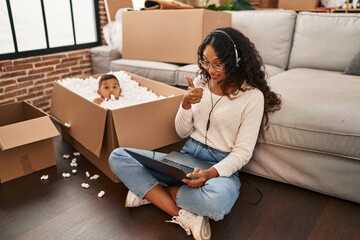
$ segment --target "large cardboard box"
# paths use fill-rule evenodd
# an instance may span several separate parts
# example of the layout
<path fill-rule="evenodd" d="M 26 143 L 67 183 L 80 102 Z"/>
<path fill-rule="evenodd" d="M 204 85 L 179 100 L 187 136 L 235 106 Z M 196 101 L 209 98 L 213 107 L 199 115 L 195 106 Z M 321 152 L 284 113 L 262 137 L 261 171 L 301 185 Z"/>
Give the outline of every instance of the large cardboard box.
<path fill-rule="evenodd" d="M 319 0 L 278 0 L 278 8 L 294 10 L 301 10 L 314 9 L 319 6 Z"/>
<path fill-rule="evenodd" d="M 174 122 L 177 111 L 185 91 L 181 89 L 135 75 L 130 73 L 133 80 L 139 82 L 139 84 L 151 90 L 158 95 L 167 96 L 164 99 L 153 101 L 113 110 L 109 110 L 97 105 L 73 92 L 56 82 L 55 81 L 50 112 L 52 117 L 61 124 L 62 137 L 73 146 L 86 158 L 112 180 L 115 182 L 120 182 L 110 169 L 108 162 L 109 155 L 116 147 L 131 147 L 152 150 L 176 143 L 181 141 L 175 130 L 175 126 Z"/>
<path fill-rule="evenodd" d="M 140 11 L 131 11 L 123 13 L 123 46 L 122 53 L 124 59 L 144 60 L 159 61 L 177 63 L 189 64 L 197 62 L 197 51 L 199 46 L 208 33 L 217 28 L 222 27 L 231 27 L 231 13 L 220 11 L 214 11 L 202 9 L 188 9 L 186 10 L 162 10 Z"/>
<path fill-rule="evenodd" d="M 0 154 L 0 182 L 2 183 L 52 166 L 56 165 L 56 160 L 54 152 L 53 140 L 52 138 L 59 135 L 59 133 L 47 114 L 26 102 L 11 103 L 13 104 L 0 105 L 0 145 L 1 149 Z"/>

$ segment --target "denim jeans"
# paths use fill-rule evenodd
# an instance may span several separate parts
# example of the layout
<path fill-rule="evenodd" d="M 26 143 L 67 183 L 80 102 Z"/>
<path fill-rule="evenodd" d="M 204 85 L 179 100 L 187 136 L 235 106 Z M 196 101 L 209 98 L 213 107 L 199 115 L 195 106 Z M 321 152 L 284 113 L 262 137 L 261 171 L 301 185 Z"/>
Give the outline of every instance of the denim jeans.
<path fill-rule="evenodd" d="M 219 177 L 208 180 L 205 185 L 199 188 L 193 188 L 181 182 L 161 174 L 152 171 L 144 167 L 127 153 L 123 148 L 117 148 L 111 154 L 109 160 L 110 168 L 124 184 L 129 189 L 142 199 L 146 193 L 158 184 L 173 186 L 180 186 L 178 193 L 177 191 L 176 202 L 177 206 L 199 215 L 208 217 L 217 221 L 223 219 L 224 215 L 230 212 L 239 195 L 240 187 L 240 181 L 237 173 L 229 177 Z M 195 140 L 190 138 L 185 144 L 181 152 L 210 163 L 215 164 L 225 158 L 229 153 L 220 151 L 209 147 Z M 167 154 L 152 151 L 128 148 L 138 153 L 152 158 L 158 161 Z"/>

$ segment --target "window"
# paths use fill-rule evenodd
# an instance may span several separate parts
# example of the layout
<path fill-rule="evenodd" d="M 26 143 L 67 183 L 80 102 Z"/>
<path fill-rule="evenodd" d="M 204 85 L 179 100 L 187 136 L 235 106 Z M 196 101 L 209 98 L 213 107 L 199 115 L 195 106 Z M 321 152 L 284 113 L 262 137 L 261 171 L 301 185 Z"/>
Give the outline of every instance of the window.
<path fill-rule="evenodd" d="M 100 45 L 100 33 L 98 9 L 98 0 L 5 0 L 0 2 L 0 60 L 39 55 L 72 50 L 87 48 Z"/>

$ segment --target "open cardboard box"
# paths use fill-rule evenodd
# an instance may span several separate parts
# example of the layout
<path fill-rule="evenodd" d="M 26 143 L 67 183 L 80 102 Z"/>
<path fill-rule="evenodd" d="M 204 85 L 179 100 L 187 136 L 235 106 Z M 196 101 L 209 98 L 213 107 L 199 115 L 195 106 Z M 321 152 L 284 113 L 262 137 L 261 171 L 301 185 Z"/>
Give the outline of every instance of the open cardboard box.
<path fill-rule="evenodd" d="M 54 152 L 53 137 L 58 136 L 59 133 L 47 114 L 26 102 L 18 102 L 0 106 L 0 145 L 1 149 L 0 154 L 0 181 L 1 183 L 44 169 L 56 165 L 56 160 Z"/>
<path fill-rule="evenodd" d="M 146 60 L 188 64 L 197 63 L 197 51 L 199 46 L 208 33 L 219 27 L 231 27 L 231 14 L 227 12 L 202 9 L 183 9 L 181 10 L 162 10 L 140 11 L 129 11 L 123 13 L 123 43 L 122 54 L 124 59 Z"/>
<path fill-rule="evenodd" d="M 130 147 L 151 150 L 160 148 L 168 145 L 177 143 L 181 141 L 175 130 L 175 117 L 185 91 L 181 89 L 135 75 L 130 73 L 133 80 L 137 81 L 140 85 L 151 90 L 158 95 L 168 97 L 163 99 L 125 107 L 113 110 L 109 110 L 97 105 L 55 82 L 53 92 L 50 114 L 61 126 L 62 137 L 114 182 L 120 182 L 110 169 L 108 162 L 109 155 L 116 147 Z"/>

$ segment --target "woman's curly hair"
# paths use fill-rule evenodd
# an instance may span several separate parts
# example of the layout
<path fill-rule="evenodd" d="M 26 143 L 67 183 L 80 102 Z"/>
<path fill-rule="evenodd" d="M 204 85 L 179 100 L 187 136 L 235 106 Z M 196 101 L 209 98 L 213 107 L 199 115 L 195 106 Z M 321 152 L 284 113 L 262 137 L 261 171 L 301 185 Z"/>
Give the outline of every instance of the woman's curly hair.
<path fill-rule="evenodd" d="M 260 129 L 260 136 L 264 138 L 264 133 L 269 127 L 269 113 L 280 110 L 281 101 L 280 96 L 270 90 L 266 78 L 265 68 L 261 57 L 256 49 L 254 44 L 243 34 L 239 31 L 233 28 L 227 27 L 229 28 L 219 28 L 209 34 L 198 48 L 198 65 L 200 69 L 200 73 L 206 82 L 210 81 L 211 77 L 205 68 L 199 63 L 204 60 L 203 52 L 207 45 L 211 45 L 217 54 L 218 59 L 224 64 L 225 72 L 227 77 L 222 84 L 222 88 L 223 94 L 231 98 L 230 94 L 236 94 L 240 91 L 245 91 L 249 88 L 244 88 L 242 83 L 246 82 L 249 85 L 260 90 L 264 96 L 264 111 L 262 123 Z M 232 41 L 235 43 L 239 60 L 238 67 L 236 67 L 236 63 L 235 50 Z M 232 40 L 229 39 L 227 35 L 221 32 L 222 31 L 226 32 Z M 229 88 L 232 91 L 229 93 Z"/>

